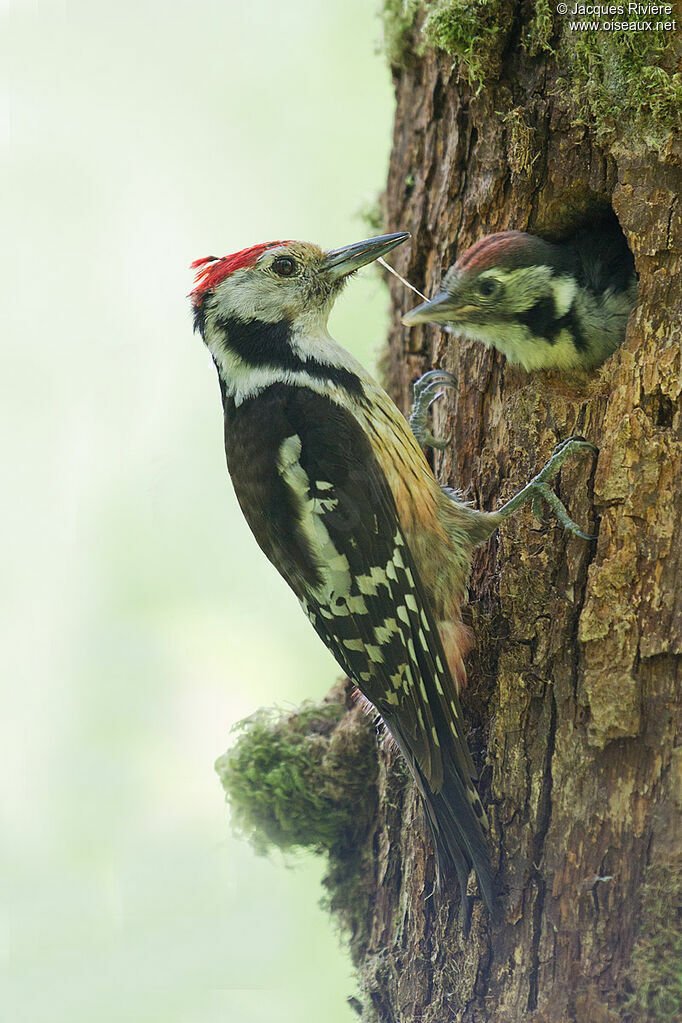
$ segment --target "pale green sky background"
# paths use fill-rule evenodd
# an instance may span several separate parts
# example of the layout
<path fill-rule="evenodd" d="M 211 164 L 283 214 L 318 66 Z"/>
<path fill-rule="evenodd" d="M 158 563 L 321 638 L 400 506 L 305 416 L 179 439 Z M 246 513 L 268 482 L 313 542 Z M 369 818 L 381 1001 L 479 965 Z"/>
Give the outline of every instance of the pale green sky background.
<path fill-rule="evenodd" d="M 384 185 L 391 131 L 392 92 L 373 0 L 89 3 L 0 1 L 2 64 L 7 71 L 0 118 L 3 154 L 2 357 L 0 424 L 3 440 L 2 564 L 3 712 L 0 790 L 3 842 L 2 1018 L 10 1023 L 99 1023 L 127 1020 L 173 1023 L 347 1023 L 355 1017 L 343 1000 L 355 990 L 349 963 L 327 915 L 317 908 L 322 863 L 312 860 L 295 870 L 256 857 L 232 836 L 213 762 L 226 746 L 230 725 L 262 704 L 290 705 L 323 695 L 339 673 L 284 584 L 260 554 L 237 509 L 225 469 L 218 387 L 208 354 L 190 329 L 190 260 L 278 237 L 299 237 L 336 247 L 369 234 L 357 214 Z M 331 328 L 360 358 L 371 362 L 385 332 L 386 296 L 377 276 L 367 270 L 345 291 Z"/>

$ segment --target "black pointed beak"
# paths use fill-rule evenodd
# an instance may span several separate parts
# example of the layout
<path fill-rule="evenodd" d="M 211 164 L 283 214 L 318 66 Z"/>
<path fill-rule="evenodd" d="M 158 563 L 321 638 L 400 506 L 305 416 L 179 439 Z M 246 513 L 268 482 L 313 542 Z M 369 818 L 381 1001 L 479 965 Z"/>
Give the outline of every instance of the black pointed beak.
<path fill-rule="evenodd" d="M 368 239 L 328 252 L 321 267 L 334 280 L 339 279 L 382 256 L 411 237 L 406 231 Z"/>
<path fill-rule="evenodd" d="M 464 303 L 455 295 L 447 291 L 442 291 L 431 299 L 415 307 L 402 317 L 403 325 L 412 326 L 422 323 L 450 322 L 465 319 L 467 315 L 476 309 L 474 305 Z"/>

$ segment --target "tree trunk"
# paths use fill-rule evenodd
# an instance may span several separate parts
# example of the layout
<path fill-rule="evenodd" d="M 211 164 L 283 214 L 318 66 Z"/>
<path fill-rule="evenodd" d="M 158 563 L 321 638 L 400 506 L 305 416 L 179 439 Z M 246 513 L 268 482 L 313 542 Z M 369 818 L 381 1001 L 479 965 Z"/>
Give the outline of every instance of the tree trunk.
<path fill-rule="evenodd" d="M 588 543 L 520 512 L 481 550 L 474 564 L 467 615 L 475 637 L 463 701 L 471 726 L 471 747 L 482 768 L 481 792 L 489 813 L 502 893 L 500 920 L 493 924 L 477 900 L 468 937 L 460 931 L 457 891 L 433 891 L 434 864 L 419 801 L 395 754 L 379 742 L 377 815 L 356 839 L 358 871 L 346 891 L 335 885 L 332 902 L 352 928 L 352 950 L 361 973 L 363 1021 L 381 1023 L 628 1021 L 677 1019 L 682 1011 L 681 843 L 682 764 L 677 691 L 682 624 L 676 581 L 680 563 L 680 357 L 682 177 L 671 95 L 680 87 L 664 48 L 627 52 L 634 36 L 572 32 L 545 4 L 453 0 L 429 7 L 393 0 L 387 4 L 397 97 L 395 132 L 385 204 L 387 230 L 411 230 L 412 246 L 397 250 L 393 265 L 430 296 L 457 254 L 488 232 L 513 228 L 559 237 L 602 204 L 613 208 L 636 259 L 640 298 L 623 347 L 589 378 L 564 381 L 545 373 L 529 375 L 478 343 L 456 340 L 433 327 L 409 331 L 398 323 L 414 297 L 391 279 L 393 315 L 386 375 L 392 396 L 407 410 L 413 379 L 434 364 L 452 370 L 459 382 L 458 392 L 440 401 L 436 426 L 455 439 L 434 465 L 441 481 L 463 490 L 481 509 L 492 510 L 513 494 L 545 463 L 556 443 L 574 433 L 596 443 L 599 457 L 574 460 L 560 473 L 559 492 L 574 519 L 599 537 Z M 346 732 L 367 732 L 367 721 L 356 708 L 341 722 Z"/>
<path fill-rule="evenodd" d="M 445 893 L 424 899 L 425 845 L 411 825 L 415 801 L 411 790 L 402 814 L 403 834 L 385 874 L 377 876 L 377 897 L 364 958 L 365 983 L 377 1021 L 581 1021 L 680 1018 L 682 943 L 663 945 L 682 892 L 680 808 L 682 787 L 677 686 L 682 623 L 676 582 L 680 565 L 680 314 L 682 307 L 679 135 L 644 109 L 625 112 L 622 131 L 586 113 L 565 75 L 575 41 L 566 30 L 544 56 L 533 54 L 521 20 L 529 5 L 499 5 L 504 34 L 490 58 L 500 76 L 479 89 L 466 83 L 467 61 L 430 50 L 418 58 L 403 38 L 403 66 L 396 69 L 397 111 L 386 201 L 388 230 L 411 230 L 412 246 L 396 263 L 410 281 L 431 295 L 455 256 L 487 232 L 512 228 L 560 236 L 600 202 L 612 206 L 634 254 L 640 279 L 639 300 L 624 347 L 592 378 L 564 384 L 546 374 L 529 375 L 478 343 L 460 342 L 434 328 L 409 332 L 398 323 L 411 298 L 397 281 L 391 283 L 393 313 L 388 374 L 391 391 L 407 408 L 411 382 L 428 367 L 438 364 L 454 372 L 460 384 L 438 426 L 455 440 L 435 465 L 441 481 L 463 489 L 487 511 L 510 497 L 544 464 L 557 440 L 579 433 L 599 446 L 599 456 L 562 470 L 559 490 L 575 519 L 599 535 L 589 544 L 554 527 L 539 528 L 529 511 L 518 515 L 479 554 L 472 573 L 469 613 L 478 648 L 468 663 L 470 683 L 464 698 L 481 752 L 503 890 L 503 919 L 493 927 L 480 906 L 467 939 L 460 932 L 455 908 Z M 651 130 L 628 137 L 643 118 Z M 659 139 L 655 152 L 640 140 Z M 387 831 L 394 810 L 384 811 Z"/>

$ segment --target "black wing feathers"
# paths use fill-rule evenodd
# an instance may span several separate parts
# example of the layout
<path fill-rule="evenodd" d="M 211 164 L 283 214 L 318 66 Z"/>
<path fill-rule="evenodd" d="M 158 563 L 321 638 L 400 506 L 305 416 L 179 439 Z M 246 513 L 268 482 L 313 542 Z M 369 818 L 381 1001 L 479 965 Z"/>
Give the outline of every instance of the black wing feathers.
<path fill-rule="evenodd" d="M 608 218 L 592 226 L 590 230 L 579 233 L 574 242 L 577 260 L 577 276 L 580 284 L 589 289 L 596 295 L 600 295 L 608 289 L 618 292 L 626 290 L 631 287 L 635 272 L 634 258 L 620 227 L 615 218 Z"/>
<path fill-rule="evenodd" d="M 485 816 L 473 784 L 475 771 L 466 743 L 460 706 L 428 600 L 402 532 L 393 496 L 364 431 L 351 414 L 315 391 L 277 383 L 253 401 L 226 412 L 226 446 L 228 462 L 242 508 L 262 549 L 293 587 L 318 634 L 364 695 L 376 706 L 405 757 L 422 794 L 441 866 L 455 868 L 464 889 L 470 863 L 476 867 L 486 902 L 492 903 L 491 875 L 483 830 Z M 298 459 L 287 477 L 276 457 L 285 442 Z"/>

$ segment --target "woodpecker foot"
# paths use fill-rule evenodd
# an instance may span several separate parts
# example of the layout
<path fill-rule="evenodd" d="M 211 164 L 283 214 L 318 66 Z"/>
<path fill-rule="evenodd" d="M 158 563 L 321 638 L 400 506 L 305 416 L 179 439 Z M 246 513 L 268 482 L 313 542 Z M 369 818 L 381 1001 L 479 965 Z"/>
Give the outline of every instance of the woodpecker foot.
<path fill-rule="evenodd" d="M 449 387 L 456 388 L 457 384 L 454 375 L 444 370 L 435 369 L 427 372 L 416 381 L 413 387 L 414 398 L 408 421 L 413 433 L 421 447 L 432 447 L 441 451 L 450 443 L 451 436 L 441 439 L 435 437 L 428 428 L 427 423 L 428 410 L 435 401 L 445 393 L 442 388 Z"/>
<path fill-rule="evenodd" d="M 570 517 L 561 500 L 547 485 L 558 473 L 568 457 L 581 451 L 599 451 L 594 445 L 580 437 L 571 437 L 557 445 L 552 456 L 542 470 L 514 497 L 499 509 L 496 514 L 505 519 L 530 499 L 533 515 L 543 524 L 542 503 L 545 502 L 554 513 L 559 523 L 569 532 L 585 540 L 596 539 L 594 535 L 585 533 Z"/>

